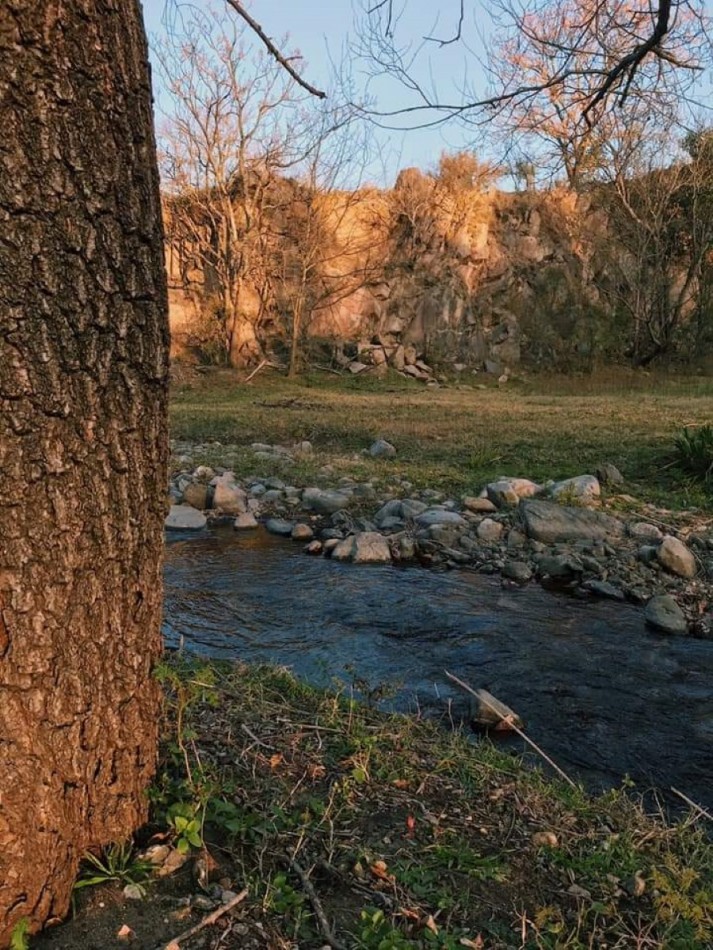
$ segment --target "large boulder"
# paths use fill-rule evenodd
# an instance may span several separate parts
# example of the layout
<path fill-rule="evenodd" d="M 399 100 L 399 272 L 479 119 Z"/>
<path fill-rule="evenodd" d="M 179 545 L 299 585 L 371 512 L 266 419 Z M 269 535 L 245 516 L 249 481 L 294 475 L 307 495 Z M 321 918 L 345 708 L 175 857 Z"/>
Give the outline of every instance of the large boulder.
<path fill-rule="evenodd" d="M 528 536 L 532 539 L 546 543 L 553 543 L 582 540 L 603 541 L 621 538 L 624 534 L 625 528 L 623 523 L 610 515 L 584 508 L 562 506 L 555 503 L 537 499 L 523 501 L 520 507 L 520 513 Z"/>
<path fill-rule="evenodd" d="M 376 532 L 361 532 L 338 542 L 333 549 L 331 554 L 332 560 L 362 564 L 390 563 L 392 559 L 389 544 L 385 537 Z"/>
<path fill-rule="evenodd" d="M 207 522 L 205 516 L 197 509 L 187 505 L 172 505 L 164 523 L 165 528 L 171 530 L 200 530 L 205 528 Z"/>
<path fill-rule="evenodd" d="M 670 572 L 685 578 L 693 578 L 697 571 L 695 556 L 685 544 L 673 536 L 666 535 L 658 548 L 657 554 L 659 562 Z"/>
<path fill-rule="evenodd" d="M 645 621 L 647 625 L 662 632 L 676 635 L 687 634 L 688 626 L 684 614 L 675 599 L 669 595 L 659 595 L 651 598 L 648 602 L 645 609 Z"/>

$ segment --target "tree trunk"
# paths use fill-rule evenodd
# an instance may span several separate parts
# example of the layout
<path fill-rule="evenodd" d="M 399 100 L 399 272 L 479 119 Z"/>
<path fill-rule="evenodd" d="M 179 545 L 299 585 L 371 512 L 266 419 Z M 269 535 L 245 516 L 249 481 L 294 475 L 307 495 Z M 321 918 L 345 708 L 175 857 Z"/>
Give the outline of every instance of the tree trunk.
<path fill-rule="evenodd" d="M 32 930 L 66 913 L 79 860 L 85 851 L 128 836 L 146 817 L 145 789 L 154 772 L 159 692 L 151 671 L 160 649 L 161 561 L 167 451 L 166 418 L 168 331 L 162 233 L 146 42 L 138 0 L 4 0 L 0 4 L 0 546 L 0 946 L 5 946 L 17 921 L 28 917 Z"/>

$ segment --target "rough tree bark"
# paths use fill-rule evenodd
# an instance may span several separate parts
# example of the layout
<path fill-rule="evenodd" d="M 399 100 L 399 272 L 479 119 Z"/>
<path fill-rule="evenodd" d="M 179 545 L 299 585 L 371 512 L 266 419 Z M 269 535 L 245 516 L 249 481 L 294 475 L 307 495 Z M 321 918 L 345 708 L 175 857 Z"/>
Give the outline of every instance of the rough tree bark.
<path fill-rule="evenodd" d="M 79 859 L 84 851 L 127 836 L 146 816 L 145 788 L 154 771 L 159 694 L 151 670 L 160 648 L 161 558 L 166 468 L 167 301 L 147 48 L 138 0 L 1 0 L 0 5 L 0 685 L 0 946 L 6 945 L 15 923 L 26 916 L 34 928 L 66 912 Z"/>

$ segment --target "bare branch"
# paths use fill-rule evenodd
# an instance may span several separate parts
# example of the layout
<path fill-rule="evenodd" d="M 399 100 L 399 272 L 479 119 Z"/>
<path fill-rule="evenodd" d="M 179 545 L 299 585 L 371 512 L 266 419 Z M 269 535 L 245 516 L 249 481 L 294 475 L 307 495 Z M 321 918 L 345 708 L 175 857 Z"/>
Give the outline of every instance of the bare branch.
<path fill-rule="evenodd" d="M 226 2 L 250 27 L 261 40 L 268 51 L 299 85 L 312 95 L 322 99 L 326 98 L 326 93 L 307 82 L 297 71 L 290 60 L 283 55 L 258 22 L 252 17 L 238 0 L 226 0 Z"/>

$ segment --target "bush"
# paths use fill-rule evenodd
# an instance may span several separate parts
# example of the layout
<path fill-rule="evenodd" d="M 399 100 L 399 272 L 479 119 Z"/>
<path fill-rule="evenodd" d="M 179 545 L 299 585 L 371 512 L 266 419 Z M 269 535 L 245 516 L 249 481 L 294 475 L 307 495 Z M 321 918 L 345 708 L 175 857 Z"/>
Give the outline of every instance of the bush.
<path fill-rule="evenodd" d="M 706 485 L 713 488 L 713 427 L 710 423 L 699 427 L 687 427 L 676 437 L 675 442 L 676 459 L 681 468 Z"/>

